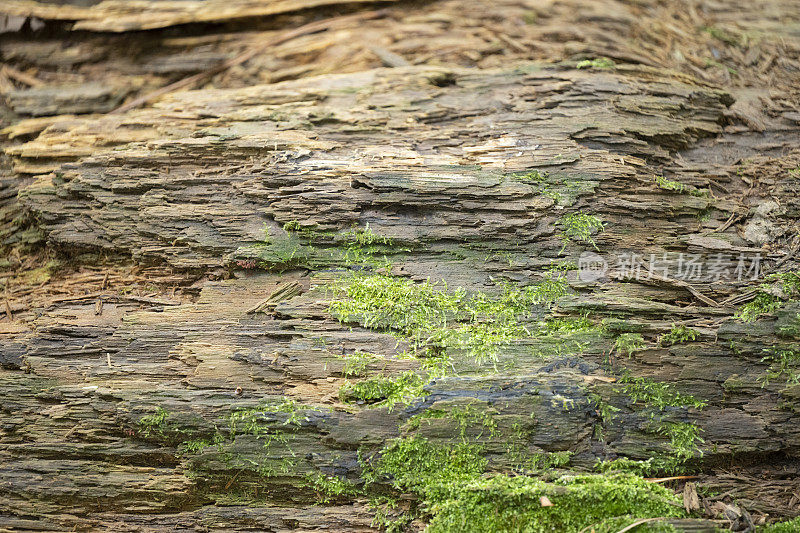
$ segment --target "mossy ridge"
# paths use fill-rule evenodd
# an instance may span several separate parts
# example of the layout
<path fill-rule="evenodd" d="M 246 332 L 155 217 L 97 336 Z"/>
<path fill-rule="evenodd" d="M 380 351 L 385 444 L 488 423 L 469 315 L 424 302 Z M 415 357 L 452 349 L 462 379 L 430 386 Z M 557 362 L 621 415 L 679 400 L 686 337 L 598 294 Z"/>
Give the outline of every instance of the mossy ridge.
<path fill-rule="evenodd" d="M 796 300 L 800 295 L 800 272 L 777 272 L 766 276 L 765 282 L 760 285 L 754 299 L 739 308 L 734 317 L 746 322 L 752 322 L 766 314 L 771 314 L 783 307 L 787 302 Z"/>
<path fill-rule="evenodd" d="M 676 390 L 673 384 L 662 382 L 658 382 L 642 377 L 634 377 L 626 372 L 621 377 L 619 381 L 622 385 L 621 392 L 635 402 L 641 402 L 650 409 L 661 410 L 667 407 L 676 407 L 701 409 L 708 405 L 706 401 L 687 394 L 683 394 Z"/>
<path fill-rule="evenodd" d="M 138 436 L 177 448 L 178 455 L 187 461 L 187 477 L 204 480 L 202 494 L 223 501 L 260 503 L 268 493 L 285 486 L 299 489 L 290 499 L 300 501 L 329 501 L 346 499 L 356 494 L 348 480 L 321 472 L 304 457 L 300 457 L 295 450 L 310 437 L 302 428 L 309 422 L 311 413 L 321 412 L 322 408 L 301 404 L 290 398 L 282 397 L 269 399 L 253 407 L 235 408 L 215 426 L 213 432 L 183 428 L 175 420 L 178 416 L 159 406 L 152 414 L 140 418 Z"/>
<path fill-rule="evenodd" d="M 680 325 L 673 324 L 671 330 L 667 333 L 660 335 L 657 340 L 657 344 L 664 346 L 670 346 L 683 343 L 695 341 L 699 335 L 697 331 L 682 324 Z"/>
<path fill-rule="evenodd" d="M 785 385 L 789 386 L 800 383 L 800 347 L 794 346 L 789 346 L 785 347 L 777 347 L 770 349 L 765 349 L 768 353 L 761 361 L 770 365 L 765 375 L 760 380 L 762 387 L 765 387 L 775 380 L 785 380 Z"/>
<path fill-rule="evenodd" d="M 194 419 L 189 425 L 185 418 L 179 422 L 175 414 L 159 405 L 153 413 L 142 416 L 137 423 L 137 429 L 131 433 L 142 439 L 170 446 L 175 446 L 182 450 L 186 442 L 192 442 L 193 446 L 202 441 L 210 440 L 204 437 Z"/>
<path fill-rule="evenodd" d="M 284 234 L 271 237 L 265 228 L 265 241 L 238 249 L 233 255 L 237 267 L 248 269 L 261 269 L 271 271 L 282 271 L 294 268 L 304 268 L 312 270 L 336 267 L 350 268 L 356 270 L 389 270 L 392 264 L 391 257 L 409 252 L 410 248 L 398 245 L 393 239 L 373 232 L 367 223 L 363 228 L 355 227 L 342 231 L 319 230 L 314 226 L 301 225 L 298 221 L 290 221 L 283 225 Z"/>
<path fill-rule="evenodd" d="M 567 466 L 573 453 L 568 451 L 550 452 L 539 452 L 531 450 L 530 439 L 536 424 L 533 410 L 529 416 L 515 415 L 503 415 L 489 403 L 474 399 L 466 401 L 438 403 L 422 412 L 409 418 L 401 428 L 401 433 L 422 438 L 427 434 L 440 435 L 444 434 L 457 435 L 459 444 L 471 444 L 478 453 L 486 452 L 492 457 L 489 462 L 493 469 L 508 470 L 518 474 L 548 474 L 556 469 Z M 438 438 L 430 444 L 442 445 L 442 441 Z M 446 439 L 445 444 L 455 442 L 451 439 Z"/>
<path fill-rule="evenodd" d="M 666 178 L 663 176 L 657 175 L 655 178 L 655 182 L 660 189 L 681 194 L 688 194 L 699 197 L 704 197 L 709 195 L 708 191 L 696 188 L 692 186 L 688 186 L 682 183 Z"/>
<path fill-rule="evenodd" d="M 689 461 L 703 455 L 700 445 L 705 441 L 700 435 L 702 431 L 695 423 L 674 420 L 676 413 L 692 409 L 701 410 L 707 406 L 707 402 L 692 395 L 679 392 L 673 384 L 655 381 L 648 378 L 632 376 L 627 369 L 618 374 L 618 380 L 616 384 L 593 388 L 589 395 L 599 421 L 595 428 L 595 439 L 604 440 L 604 430 L 610 427 L 621 408 L 610 404 L 600 392 L 605 389 L 606 395 L 616 393 L 620 394 L 641 408 L 640 414 L 646 417 L 645 431 L 655 435 L 660 435 L 668 439 L 667 452 L 659 451 L 646 460 L 636 460 L 623 457 L 611 460 L 598 460 L 595 468 L 602 472 L 611 472 L 616 471 L 634 473 L 638 475 L 674 474 L 684 470 Z"/>
<path fill-rule="evenodd" d="M 578 62 L 575 66 L 578 69 L 583 69 L 585 68 L 601 70 L 611 70 L 616 68 L 616 63 L 612 60 L 608 58 L 604 57 L 597 57 L 599 58 L 589 59 L 583 60 Z"/>
<path fill-rule="evenodd" d="M 559 207 L 569 207 L 576 203 L 579 197 L 593 193 L 599 182 L 591 176 L 570 174 L 559 172 L 552 173 L 535 169 L 509 174 L 509 179 L 531 186 L 536 194 L 542 195 L 552 199 Z"/>
<path fill-rule="evenodd" d="M 356 351 L 348 354 L 334 354 L 334 356 L 344 361 L 344 365 L 341 372 L 342 376 L 346 378 L 355 377 L 362 377 L 366 375 L 370 366 L 374 366 L 378 363 L 386 364 L 386 360 L 380 355 L 369 352 Z"/>
<path fill-rule="evenodd" d="M 409 418 L 401 429 L 405 432 L 416 430 L 425 424 L 430 425 L 433 420 L 446 419 L 455 423 L 458 430 L 458 437 L 462 443 L 468 443 L 471 437 L 468 433 L 469 429 L 477 430 L 478 435 L 472 438 L 480 439 L 485 435 L 492 439 L 499 435 L 497 422 L 494 415 L 498 412 L 485 403 L 477 400 L 471 400 L 464 404 L 429 408 L 422 412 Z"/>
<path fill-rule="evenodd" d="M 517 288 L 505 286 L 503 293 L 493 298 L 481 293 L 469 296 L 464 290 L 448 291 L 445 284 L 420 283 L 381 275 L 348 277 L 338 289 L 340 298 L 331 301 L 330 312 L 342 321 L 357 321 L 366 326 L 393 332 L 404 339 L 410 339 L 422 358 L 434 351 L 465 350 L 476 356 L 475 351 L 457 338 L 453 343 L 452 331 L 462 335 L 473 323 L 483 327 L 487 316 L 498 318 L 502 325 L 512 320 L 525 325 L 524 331 L 512 331 L 511 340 L 518 337 L 533 338 L 561 333 L 601 330 L 587 316 L 555 318 L 537 323 L 539 327 L 527 329 L 533 323 L 520 321 L 519 317 L 538 299 L 548 301 L 552 295 L 547 283 L 535 287 L 534 298 Z M 695 426 L 655 418 L 656 411 L 668 407 L 700 409 L 706 405 L 704 401 L 672 390 L 672 386 L 643 378 L 622 377 L 622 393 L 644 406 L 653 422 L 648 431 L 668 437 L 670 452 L 661 454 L 647 465 L 649 471 L 675 471 L 698 452 L 696 444 L 702 441 Z M 362 401 L 389 398 L 395 389 L 403 390 L 402 384 L 384 377 L 364 381 Z M 490 343 L 470 330 L 470 337 L 490 346 L 500 344 L 495 337 Z M 614 407 L 607 405 L 603 417 L 607 425 L 613 417 Z M 638 349 L 644 345 L 640 334 L 628 334 L 636 337 Z M 481 352 L 477 352 L 477 360 L 481 360 Z M 413 393 L 405 397 L 413 400 Z M 373 389 L 382 392 L 376 396 Z M 530 452 L 523 450 L 522 455 Z"/>
<path fill-rule="evenodd" d="M 634 353 L 645 348 L 646 344 L 642 335 L 638 333 L 623 333 L 616 338 L 615 341 L 614 348 L 618 354 L 624 354 L 631 358 Z"/>

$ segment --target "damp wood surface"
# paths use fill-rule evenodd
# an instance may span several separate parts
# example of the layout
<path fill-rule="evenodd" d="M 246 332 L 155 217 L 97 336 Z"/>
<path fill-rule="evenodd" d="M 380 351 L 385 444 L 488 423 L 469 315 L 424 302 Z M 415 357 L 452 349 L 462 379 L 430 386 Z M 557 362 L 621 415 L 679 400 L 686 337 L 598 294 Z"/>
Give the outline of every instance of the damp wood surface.
<path fill-rule="evenodd" d="M 679 531 L 742 530 L 800 516 L 800 256 L 800 85 L 800 8 L 792 1 L 716 1 L 382 2 L 213 1 L 45 2 L 15 0 L 0 4 L 0 13 L 28 20 L 24 29 L 0 33 L 0 121 L 3 151 L 0 175 L 0 530 L 230 531 L 373 531 L 385 513 L 408 530 L 446 528 L 430 493 L 397 485 L 400 475 L 369 477 L 394 442 L 479 451 L 486 470 L 476 480 L 544 480 L 534 509 L 563 505 L 560 475 L 600 474 L 598 461 L 661 465 L 641 475 L 678 478 L 663 482 L 687 510 L 662 518 Z M 204 72 L 275 39 L 281 43 L 183 89 L 120 113 L 113 109 L 188 76 Z M 354 287 L 370 291 L 373 282 L 389 291 L 385 300 L 357 301 Z M 295 27 L 326 20 L 330 27 L 282 40 Z M 581 268 L 606 260 L 606 274 L 595 280 Z M 430 304 L 425 321 L 413 314 Z"/>

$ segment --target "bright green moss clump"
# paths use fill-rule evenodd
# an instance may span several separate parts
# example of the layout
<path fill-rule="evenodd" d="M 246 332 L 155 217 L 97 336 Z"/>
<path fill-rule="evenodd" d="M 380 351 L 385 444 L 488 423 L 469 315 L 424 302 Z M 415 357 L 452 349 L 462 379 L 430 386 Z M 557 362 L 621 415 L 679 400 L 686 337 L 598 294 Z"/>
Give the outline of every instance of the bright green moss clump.
<path fill-rule="evenodd" d="M 617 352 L 621 354 L 624 353 L 630 357 L 637 351 L 641 350 L 646 346 L 642 335 L 637 333 L 623 333 L 616 338 L 614 347 Z"/>
<path fill-rule="evenodd" d="M 768 371 L 761 379 L 762 386 L 766 386 L 772 381 L 776 379 L 785 379 L 786 386 L 800 383 L 800 350 L 793 348 L 787 349 L 772 349 L 769 355 L 762 358 L 762 362 L 770 364 Z"/>
<path fill-rule="evenodd" d="M 382 376 L 376 376 L 356 382 L 347 381 L 340 389 L 339 394 L 341 400 L 350 403 L 358 401 L 370 404 L 383 405 L 390 407 L 399 402 L 404 404 L 421 395 L 423 383 L 423 379 L 412 371 L 407 371 L 397 377 L 393 378 Z"/>
<path fill-rule="evenodd" d="M 481 448 L 477 445 L 462 442 L 446 446 L 430 442 L 424 438 L 413 436 L 392 441 L 383 451 L 377 467 L 377 472 L 392 477 L 392 483 L 397 489 L 414 491 L 424 497 L 428 503 L 448 498 L 459 485 L 480 477 L 487 465 L 487 460 L 480 454 Z"/>
<path fill-rule="evenodd" d="M 773 313 L 783 305 L 783 301 L 773 295 L 765 293 L 759 293 L 754 299 L 741 307 L 737 312 L 735 316 L 745 322 L 752 322 L 759 318 L 761 315 Z"/>
<path fill-rule="evenodd" d="M 684 513 L 677 499 L 669 489 L 647 482 L 635 475 L 618 473 L 599 475 L 564 476 L 551 483 L 532 477 L 485 473 L 487 462 L 478 446 L 464 443 L 442 446 L 417 436 L 394 440 L 384 450 L 374 469 L 378 476 L 388 477 L 396 490 L 417 492 L 422 501 L 422 512 L 431 517 L 427 531 L 433 533 L 462 532 L 577 532 L 586 527 L 594 525 L 596 531 L 616 531 L 637 518 L 658 517 L 682 517 Z M 669 527 L 661 525 L 650 531 L 670 531 Z M 546 497 L 553 505 L 543 507 L 541 497 Z"/>
<path fill-rule="evenodd" d="M 698 332 L 683 325 L 677 325 L 673 324 L 671 331 L 658 337 L 658 343 L 663 346 L 670 345 L 668 346 L 696 340 L 698 336 Z"/>
<path fill-rule="evenodd" d="M 781 308 L 787 301 L 796 299 L 800 293 L 800 273 L 794 272 L 779 272 L 771 274 L 766 277 L 766 283 L 760 285 L 759 292 L 753 300 L 740 307 L 735 316 L 745 322 L 750 322 L 754 321 L 764 314 L 770 314 Z"/>
<path fill-rule="evenodd" d="M 588 526 L 595 525 L 595 532 L 608 530 L 603 524 L 616 518 L 678 517 L 684 514 L 675 496 L 667 489 L 630 474 L 563 476 L 552 484 L 528 477 L 497 475 L 487 479 L 477 478 L 464 485 L 433 506 L 435 514 L 427 530 L 432 533 L 475 531 L 511 532 L 523 531 L 532 533 L 545 532 L 576 532 Z M 541 506 L 541 497 L 547 497 L 554 505 Z"/>
<path fill-rule="evenodd" d="M 449 292 L 446 284 L 426 282 L 416 283 L 411 280 L 383 275 L 357 275 L 333 287 L 334 295 L 329 307 L 330 313 L 342 322 L 357 322 L 368 328 L 388 331 L 411 342 L 414 350 L 423 348 L 441 351 L 450 348 L 465 350 L 479 361 L 495 358 L 497 347 L 531 335 L 520 320 L 536 305 L 547 305 L 568 293 L 568 284 L 563 276 L 555 275 L 535 285 L 522 288 L 506 285 L 500 295 L 492 296 L 479 292 L 469 294 L 461 287 Z"/>
<path fill-rule="evenodd" d="M 561 253 L 571 241 L 582 243 L 587 243 L 598 249 L 593 237 L 594 234 L 602 232 L 605 228 L 605 225 L 601 219 L 593 215 L 589 215 L 585 213 L 578 212 L 565 215 L 558 220 L 563 228 L 562 239 L 564 243 Z"/>

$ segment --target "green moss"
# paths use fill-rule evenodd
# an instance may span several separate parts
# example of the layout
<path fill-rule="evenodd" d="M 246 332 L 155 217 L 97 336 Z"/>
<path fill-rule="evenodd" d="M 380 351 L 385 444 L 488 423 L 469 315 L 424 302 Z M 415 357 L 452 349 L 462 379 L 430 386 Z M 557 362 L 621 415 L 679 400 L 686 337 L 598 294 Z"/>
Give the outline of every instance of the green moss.
<path fill-rule="evenodd" d="M 546 270 L 550 272 L 566 272 L 571 271 L 578 270 L 578 265 L 574 261 L 568 260 L 562 261 L 556 261 L 547 266 Z"/>
<path fill-rule="evenodd" d="M 535 285 L 521 288 L 506 284 L 499 295 L 493 296 L 480 292 L 469 294 L 461 288 L 450 291 L 444 283 L 415 283 L 410 280 L 383 275 L 355 275 L 332 286 L 333 295 L 328 311 L 341 322 L 357 322 L 368 328 L 386 331 L 411 342 L 414 352 L 445 352 L 449 349 L 464 350 L 480 362 L 489 359 L 495 359 L 498 347 L 531 335 L 520 320 L 537 305 L 548 305 L 568 293 L 568 284 L 563 276 L 554 275 Z"/>
<path fill-rule="evenodd" d="M 417 429 L 426 421 L 437 419 L 446 419 L 454 421 L 457 425 L 459 438 L 464 443 L 468 442 L 467 431 L 471 428 L 477 429 L 479 434 L 476 438 L 481 438 L 484 434 L 492 438 L 498 436 L 497 422 L 484 404 L 479 408 L 472 404 L 454 406 L 448 409 L 429 409 L 418 415 L 411 417 L 406 424 L 405 430 Z"/>
<path fill-rule="evenodd" d="M 611 460 L 598 460 L 595 465 L 595 469 L 600 472 L 607 473 L 618 472 L 634 474 L 640 476 L 647 476 L 659 471 L 653 458 L 646 460 L 635 460 L 624 457 Z"/>
<path fill-rule="evenodd" d="M 180 444 L 179 448 L 182 453 L 191 455 L 199 453 L 211 446 L 218 446 L 224 443 L 225 438 L 218 430 L 212 438 L 195 438 L 189 439 Z"/>
<path fill-rule="evenodd" d="M 771 314 L 781 307 L 783 303 L 780 299 L 770 294 L 764 293 L 759 293 L 753 300 L 743 305 L 734 316 L 745 322 L 753 322 L 761 316 L 765 314 Z"/>
<path fill-rule="evenodd" d="M 366 375 L 369 365 L 379 361 L 383 361 L 382 356 L 367 352 L 352 352 L 354 353 L 339 355 L 335 356 L 344 360 L 344 366 L 342 370 L 342 375 L 345 377 L 361 377 Z"/>
<path fill-rule="evenodd" d="M 741 307 L 734 316 L 745 322 L 751 322 L 763 315 L 773 313 L 782 307 L 786 302 L 797 298 L 800 293 L 800 275 L 796 272 L 778 272 L 767 276 L 764 283 L 760 285 L 759 292 L 754 299 Z"/>
<path fill-rule="evenodd" d="M 303 424 L 309 420 L 308 412 L 320 409 L 298 403 L 290 398 L 275 398 L 264 402 L 257 407 L 235 410 L 228 417 L 227 435 L 216 440 L 218 451 L 217 457 L 227 465 L 226 471 L 238 470 L 250 474 L 237 477 L 242 485 L 262 482 L 267 479 L 296 475 L 299 460 L 293 452 L 298 433 Z M 261 443 L 262 449 L 258 452 L 238 444 L 242 437 L 255 439 Z M 194 468 L 203 463 L 192 464 Z M 217 475 L 216 471 L 210 475 Z"/>
<path fill-rule="evenodd" d="M 800 273 L 796 272 L 779 272 L 771 274 L 766 277 L 767 281 L 777 282 L 777 283 L 784 294 L 788 297 L 795 295 L 800 291 Z"/>
<path fill-rule="evenodd" d="M 616 65 L 613 60 L 603 57 L 587 60 L 583 60 L 577 63 L 576 66 L 577 69 L 581 69 L 586 68 L 604 70 L 614 69 Z"/>
<path fill-rule="evenodd" d="M 598 249 L 592 235 L 602 232 L 605 228 L 605 225 L 601 219 L 596 216 L 578 212 L 565 215 L 560 218 L 559 222 L 563 229 L 562 238 L 564 245 L 561 250 L 562 252 L 570 241 L 590 244 L 596 249 Z"/>
<path fill-rule="evenodd" d="M 334 291 L 334 297 L 329 306 L 330 313 L 342 322 L 360 322 L 364 327 L 381 330 L 391 329 L 403 336 L 419 343 L 424 342 L 430 331 L 448 327 L 448 323 L 454 321 L 459 312 L 463 307 L 467 292 L 460 288 L 453 292 L 448 292 L 446 285 L 427 282 L 417 284 L 409 280 L 380 275 L 370 276 L 365 275 L 351 277 L 332 287 Z"/>
<path fill-rule="evenodd" d="M 635 352 L 645 348 L 645 343 L 641 334 L 635 333 L 625 333 L 618 336 L 615 341 L 615 350 L 620 354 L 625 354 L 630 358 Z"/>
<path fill-rule="evenodd" d="M 692 407 L 701 409 L 708 405 L 706 401 L 698 399 L 695 396 L 679 393 L 672 384 L 661 382 L 656 382 L 648 378 L 633 377 L 629 374 L 625 374 L 619 379 L 622 384 L 621 391 L 636 402 L 642 402 L 649 408 L 659 410 L 669 407 Z"/>
<path fill-rule="evenodd" d="M 768 370 L 761 380 L 762 386 L 766 386 L 772 381 L 778 379 L 785 379 L 786 385 L 792 385 L 800 383 L 800 350 L 795 348 L 773 348 L 768 355 L 761 360 L 770 365 Z"/>
<path fill-rule="evenodd" d="M 473 531 L 577 532 L 594 524 L 595 531 L 618 531 L 613 527 L 632 523 L 636 518 L 685 516 L 678 499 L 667 488 L 645 482 L 641 477 L 619 473 L 600 475 L 562 476 L 549 483 L 536 478 L 484 472 L 488 464 L 480 447 L 463 442 L 452 445 L 438 445 L 417 436 L 395 439 L 385 447 L 365 478 L 372 481 L 385 479 L 399 492 L 414 492 L 420 496 L 420 505 L 400 521 L 407 524 L 413 516 L 428 517 L 430 532 Z M 569 460 L 569 452 L 548 454 L 536 454 L 534 460 L 541 468 L 564 466 Z M 552 502 L 553 506 L 542 506 L 543 496 Z"/>
<path fill-rule="evenodd" d="M 699 435 L 701 430 L 695 424 L 684 422 L 666 422 L 661 424 L 657 427 L 656 432 L 669 438 L 670 442 L 671 454 L 664 456 L 657 457 L 654 462 L 655 467 L 660 471 L 667 473 L 677 473 L 682 466 L 689 460 L 699 455 L 703 455 L 698 445 L 705 441 Z"/>
<path fill-rule="evenodd" d="M 658 187 L 664 190 L 676 192 L 680 194 L 685 192 L 686 186 L 683 184 L 676 181 L 670 180 L 662 176 L 654 176 Z"/>
<path fill-rule="evenodd" d="M 667 437 L 669 441 L 669 452 L 657 454 L 647 461 L 615 462 L 615 467 L 621 467 L 640 474 L 657 472 L 676 473 L 690 459 L 703 454 L 698 445 L 705 441 L 699 436 L 701 429 L 691 422 L 676 422 L 664 419 L 669 408 L 688 408 L 703 409 L 708 403 L 691 395 L 679 393 L 670 383 L 656 382 L 647 378 L 633 377 L 627 371 L 620 377 L 618 390 L 645 408 L 650 417 L 649 432 Z"/>
<path fill-rule="evenodd" d="M 497 475 L 487 479 L 477 478 L 459 487 L 433 506 L 434 515 L 427 530 L 433 533 L 439 532 L 486 531 L 501 532 L 522 531 L 535 533 L 557 531 L 569 533 L 594 525 L 596 531 L 605 530 L 603 523 L 613 518 L 679 516 L 684 514 L 673 494 L 669 490 L 654 484 L 650 484 L 635 476 L 624 474 L 613 474 L 604 476 L 591 475 L 562 477 L 552 484 L 528 477 Z M 542 506 L 541 497 L 549 499 L 554 505 Z"/>
<path fill-rule="evenodd" d="M 305 479 L 307 488 L 312 489 L 317 495 L 320 503 L 326 504 L 335 501 L 346 500 L 355 496 L 360 493 L 356 485 L 344 478 L 334 475 L 327 475 L 320 472 L 306 473 Z"/>
<path fill-rule="evenodd" d="M 600 441 L 605 441 L 604 429 L 612 424 L 616 416 L 615 413 L 619 412 L 621 409 L 610 404 L 600 395 L 596 393 L 590 393 L 589 398 L 597 416 L 600 420 L 600 424 L 595 425 L 594 432 L 594 438 Z"/>
<path fill-rule="evenodd" d="M 258 407 L 234 411 L 229 417 L 229 427 L 231 438 L 242 433 L 260 437 L 268 430 L 264 423 L 269 415 L 282 414 L 284 419 L 280 424 L 284 426 L 299 426 L 308 419 L 306 411 L 316 411 L 320 409 L 300 404 L 289 397 L 265 402 Z"/>
<path fill-rule="evenodd" d="M 761 526 L 756 529 L 757 533 L 797 533 L 800 529 L 800 516 L 791 520 L 786 521 L 763 526 Z"/>
<path fill-rule="evenodd" d="M 158 407 L 154 414 L 143 416 L 139 421 L 140 433 L 144 438 L 157 437 L 164 438 L 165 434 L 168 430 L 167 418 L 169 417 L 169 413 L 162 407 Z"/>
<path fill-rule="evenodd" d="M 579 317 L 567 317 L 555 318 L 545 321 L 542 325 L 541 333 L 546 335 L 559 334 L 563 335 L 580 332 L 595 331 L 600 332 L 600 327 L 591 321 L 586 314 Z"/>
<path fill-rule="evenodd" d="M 432 500 L 438 499 L 450 491 L 453 483 L 469 481 L 483 474 L 488 462 L 481 454 L 482 448 L 477 445 L 462 442 L 449 445 L 439 445 L 417 436 L 412 436 L 393 440 L 382 451 L 376 469 L 378 475 L 389 476 L 394 487 L 401 490 L 411 490 Z"/>
<path fill-rule="evenodd" d="M 677 325 L 673 324 L 670 332 L 662 335 L 658 339 L 658 343 L 661 345 L 672 345 L 696 340 L 698 336 L 698 332 L 683 325 Z"/>
<path fill-rule="evenodd" d="M 547 178 L 547 172 L 541 172 L 538 170 L 533 170 L 528 172 L 520 173 L 516 173 L 512 175 L 512 179 L 525 183 L 537 184 L 538 185 L 546 182 Z"/>
<path fill-rule="evenodd" d="M 667 474 L 677 474 L 683 471 L 688 461 L 703 454 L 699 447 L 704 441 L 699 434 L 701 430 L 695 424 L 683 422 L 660 422 L 654 421 L 649 432 L 667 437 L 669 441 L 669 452 L 657 454 L 644 461 L 625 458 L 619 458 L 609 461 L 598 461 L 594 467 L 598 470 L 606 473 L 613 472 L 627 472 L 642 476 L 660 473 Z"/>
<path fill-rule="evenodd" d="M 733 34 L 723 29 L 712 26 L 703 27 L 703 31 L 712 37 L 720 41 L 733 46 L 739 46 L 740 42 L 739 38 Z"/>
<path fill-rule="evenodd" d="M 266 236 L 264 242 L 238 250 L 235 255 L 238 265 L 244 268 L 260 268 L 268 270 L 281 271 L 298 267 L 312 269 L 325 268 L 335 266 L 361 266 L 376 269 L 388 269 L 392 266 L 388 256 L 408 251 L 397 246 L 391 238 L 377 234 L 370 229 L 368 224 L 363 228 L 354 227 L 348 230 L 339 232 L 318 230 L 315 225 L 304 225 L 297 221 L 290 221 L 283 225 L 284 234 L 274 237 Z"/>
<path fill-rule="evenodd" d="M 550 452 L 529 454 L 522 466 L 524 471 L 531 472 L 542 472 L 564 467 L 568 465 L 574 453 L 570 451 L 560 451 L 558 452 Z"/>
<path fill-rule="evenodd" d="M 537 13 L 535 11 L 529 10 L 525 12 L 523 16 L 523 20 L 526 24 L 531 25 L 536 24 L 538 17 Z"/>
<path fill-rule="evenodd" d="M 413 371 L 407 371 L 396 377 L 377 376 L 355 382 L 346 381 L 339 390 L 339 397 L 343 402 L 350 403 L 361 401 L 376 406 L 386 406 L 390 408 L 398 403 L 405 404 L 422 395 L 424 382 L 422 378 Z"/>

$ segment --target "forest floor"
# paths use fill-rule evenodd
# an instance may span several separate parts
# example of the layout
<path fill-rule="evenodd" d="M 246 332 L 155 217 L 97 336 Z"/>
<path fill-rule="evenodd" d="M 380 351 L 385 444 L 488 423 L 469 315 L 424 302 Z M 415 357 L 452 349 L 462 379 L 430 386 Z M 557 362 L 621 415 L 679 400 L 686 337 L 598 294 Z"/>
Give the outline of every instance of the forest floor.
<path fill-rule="evenodd" d="M 0 530 L 302 530 L 367 531 L 379 528 L 442 531 L 620 531 L 642 520 L 636 531 L 768 531 L 772 522 L 796 519 L 771 531 L 800 531 L 800 115 L 800 7 L 795 0 L 552 0 L 347 2 L 278 0 L 102 2 L 6 0 L 0 6 L 0 295 Z"/>

